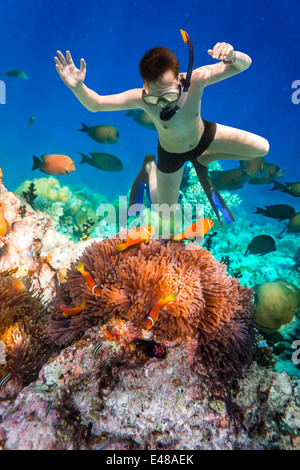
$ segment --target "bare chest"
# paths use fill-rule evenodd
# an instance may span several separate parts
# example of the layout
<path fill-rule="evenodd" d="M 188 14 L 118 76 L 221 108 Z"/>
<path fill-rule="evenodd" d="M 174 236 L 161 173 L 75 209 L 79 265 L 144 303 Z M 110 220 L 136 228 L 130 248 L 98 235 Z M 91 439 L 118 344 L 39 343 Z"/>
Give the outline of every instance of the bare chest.
<path fill-rule="evenodd" d="M 203 123 L 201 117 L 201 99 L 191 99 L 194 98 L 190 95 L 182 108 L 178 110 L 176 114 L 168 121 L 161 120 L 160 115 L 160 108 L 156 107 L 149 107 L 144 109 L 155 124 L 157 130 L 160 143 L 165 150 L 178 153 L 190 150 L 198 144 L 203 132 Z"/>

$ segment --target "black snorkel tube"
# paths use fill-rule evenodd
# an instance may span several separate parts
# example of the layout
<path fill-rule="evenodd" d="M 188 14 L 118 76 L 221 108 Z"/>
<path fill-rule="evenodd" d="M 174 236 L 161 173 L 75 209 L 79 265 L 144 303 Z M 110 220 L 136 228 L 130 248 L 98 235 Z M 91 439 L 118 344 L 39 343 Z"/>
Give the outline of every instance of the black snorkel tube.
<path fill-rule="evenodd" d="M 181 82 L 183 86 L 183 90 L 182 95 L 177 105 L 172 108 L 170 107 L 163 108 L 160 114 L 160 120 L 167 121 L 171 119 L 184 104 L 187 98 L 189 88 L 194 64 L 194 51 L 192 42 L 190 37 L 188 33 L 184 30 L 180 30 L 182 37 L 184 41 L 188 46 L 189 52 L 189 62 L 188 67 L 187 74 L 185 79 L 181 78 Z"/>

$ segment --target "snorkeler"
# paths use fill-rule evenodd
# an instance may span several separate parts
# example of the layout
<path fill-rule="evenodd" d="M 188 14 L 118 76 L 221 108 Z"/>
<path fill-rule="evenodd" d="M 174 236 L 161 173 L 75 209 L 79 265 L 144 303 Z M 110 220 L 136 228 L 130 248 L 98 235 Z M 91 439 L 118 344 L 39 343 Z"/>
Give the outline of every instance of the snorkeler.
<path fill-rule="evenodd" d="M 152 158 L 146 165 L 146 170 L 149 175 L 149 186 L 152 203 L 160 205 L 166 204 L 170 207 L 177 204 L 180 186 L 186 161 L 191 161 L 194 166 L 201 184 L 220 222 L 219 211 L 229 224 L 234 218 L 208 176 L 207 166 L 213 161 L 222 159 L 235 160 L 248 160 L 267 155 L 269 148 L 269 143 L 265 138 L 249 132 L 231 127 L 206 121 L 200 117 L 201 98 L 205 87 L 230 77 L 247 69 L 252 61 L 248 55 L 234 50 L 230 44 L 224 42 L 216 44 L 213 49 L 208 49 L 208 54 L 220 62 L 193 69 L 194 54 L 191 40 L 188 34 L 181 30 L 182 36 L 189 48 L 189 65 L 187 73 L 179 73 L 179 66 L 177 58 L 169 49 L 162 47 L 153 48 L 144 55 L 140 62 L 140 71 L 143 81 L 143 89 L 138 88 L 112 95 L 102 96 L 85 86 L 86 64 L 83 58 L 80 62 L 80 70 L 75 67 L 70 52 L 66 51 L 66 57 L 58 50 L 55 59 L 57 71 L 64 82 L 84 106 L 92 112 L 143 109 L 149 116 L 158 130 L 158 156 L 157 165 Z M 134 187 L 138 187 L 137 180 Z"/>

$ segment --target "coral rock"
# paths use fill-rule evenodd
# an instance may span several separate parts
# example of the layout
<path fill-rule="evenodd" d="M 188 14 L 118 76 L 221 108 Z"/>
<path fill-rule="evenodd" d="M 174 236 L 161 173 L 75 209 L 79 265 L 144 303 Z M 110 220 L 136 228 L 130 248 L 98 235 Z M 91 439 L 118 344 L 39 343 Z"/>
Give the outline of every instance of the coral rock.
<path fill-rule="evenodd" d="M 296 312 L 298 307 L 300 307 L 299 298 L 299 289 L 294 285 L 281 279 L 275 280 L 277 281 L 264 283 L 254 287 L 255 293 L 256 310 L 254 315 L 258 328 L 263 332 L 273 332 L 279 329 L 283 325 L 290 322 L 293 318 Z"/>

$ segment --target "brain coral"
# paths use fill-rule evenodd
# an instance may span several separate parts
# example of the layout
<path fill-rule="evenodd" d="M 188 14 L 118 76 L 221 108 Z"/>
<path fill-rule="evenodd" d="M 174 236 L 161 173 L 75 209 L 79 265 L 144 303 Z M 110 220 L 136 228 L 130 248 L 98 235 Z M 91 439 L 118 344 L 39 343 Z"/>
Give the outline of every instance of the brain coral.
<path fill-rule="evenodd" d="M 296 286 L 282 279 L 278 279 L 273 282 L 268 282 L 254 286 L 255 295 L 256 310 L 254 314 L 256 323 L 259 330 L 263 332 L 273 332 L 279 329 L 284 324 L 288 323 L 293 319 L 296 312 L 300 305 L 300 291 Z"/>
<path fill-rule="evenodd" d="M 77 261 L 73 263 L 68 271 L 66 282 L 61 285 L 61 293 L 53 305 L 48 330 L 51 341 L 63 347 L 83 335 L 87 328 L 100 322 L 103 324 L 113 317 L 131 321 L 134 325 L 144 328 L 146 318 L 153 306 L 163 295 L 167 296 L 172 292 L 176 292 L 177 300 L 161 308 L 158 320 L 150 331 L 156 341 L 174 340 L 180 337 L 185 340 L 191 337 L 199 338 L 198 358 L 205 364 L 219 369 L 224 369 L 224 375 L 239 375 L 243 367 L 250 361 L 252 348 L 254 341 L 254 330 L 252 324 L 252 289 L 241 286 L 238 280 L 226 274 L 226 265 L 218 263 L 209 251 L 191 244 L 187 250 L 185 244 L 154 239 L 147 245 L 132 246 L 123 252 L 118 252 L 114 247 L 124 239 L 121 237 L 92 243 Z M 76 267 L 80 260 L 102 290 L 100 297 L 96 297 L 87 289 L 85 280 Z M 81 305 L 84 298 L 87 302 L 87 306 L 79 315 L 65 318 L 58 306 L 63 302 L 70 308 Z"/>
<path fill-rule="evenodd" d="M 30 291 L 30 282 L 26 283 L 14 276 L 14 270 L 0 272 L 0 339 L 5 348 L 5 360 L 3 364 L 0 364 L 0 381 L 6 374 L 10 374 L 11 378 L 25 384 L 36 378 L 39 371 L 42 365 L 47 359 L 49 355 L 49 349 L 46 344 L 45 339 L 45 326 L 46 328 L 45 307 L 38 292 Z"/>

